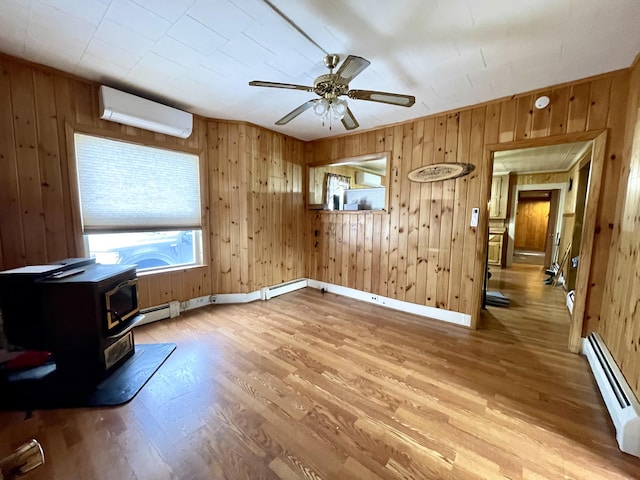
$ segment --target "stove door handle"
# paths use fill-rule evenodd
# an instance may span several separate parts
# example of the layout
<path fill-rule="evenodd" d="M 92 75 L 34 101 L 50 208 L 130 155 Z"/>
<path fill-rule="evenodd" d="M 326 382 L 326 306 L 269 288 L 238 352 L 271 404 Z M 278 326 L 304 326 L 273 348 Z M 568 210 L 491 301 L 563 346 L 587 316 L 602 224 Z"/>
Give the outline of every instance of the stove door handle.
<path fill-rule="evenodd" d="M 146 318 L 144 314 L 139 314 L 134 317 L 126 328 L 113 335 L 105 337 L 108 339 L 117 339 L 121 337 L 127 333 L 135 327 L 142 321 Z"/>

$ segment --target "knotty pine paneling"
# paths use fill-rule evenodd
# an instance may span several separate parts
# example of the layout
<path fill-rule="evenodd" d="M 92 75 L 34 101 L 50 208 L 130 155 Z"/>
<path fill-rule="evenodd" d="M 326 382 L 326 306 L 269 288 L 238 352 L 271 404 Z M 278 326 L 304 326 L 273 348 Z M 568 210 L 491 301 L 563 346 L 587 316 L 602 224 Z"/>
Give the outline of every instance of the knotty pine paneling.
<path fill-rule="evenodd" d="M 38 264 L 82 255 L 82 245 L 77 214 L 75 179 L 71 177 L 67 137 L 68 128 L 88 131 L 92 133 L 152 143 L 156 146 L 204 149 L 206 145 L 206 131 L 204 119 L 194 117 L 194 132 L 189 139 L 180 139 L 100 120 L 98 112 L 98 85 L 6 57 L 0 57 L 0 102 L 3 106 L 0 116 L 0 243 L 2 250 L 0 269 L 7 269 L 30 264 Z M 142 306 L 154 305 L 169 300 L 181 300 L 211 293 L 209 267 L 162 274 L 140 276 L 140 293 Z"/>
<path fill-rule="evenodd" d="M 313 141 L 310 145 L 309 163 L 333 161 L 358 153 L 367 154 L 391 151 L 389 211 L 379 218 L 381 236 L 373 236 L 369 245 L 364 242 L 368 221 L 375 222 L 372 213 L 342 215 L 323 212 L 307 212 L 307 270 L 311 278 L 357 289 L 362 277 L 372 276 L 361 284 L 371 285 L 371 292 L 403 300 L 469 314 L 476 318 L 484 266 L 485 234 L 477 228 L 469 227 L 469 213 L 474 206 L 481 208 L 481 228 L 487 225 L 487 205 L 490 176 L 490 156 L 485 154 L 486 146 L 519 141 L 522 148 L 547 137 L 608 129 L 608 135 L 602 192 L 598 209 L 593 266 L 588 297 L 585 331 L 593 329 L 588 320 L 599 318 L 604 280 L 610 244 L 616 201 L 615 194 L 623 148 L 625 116 L 629 71 L 620 71 L 592 79 L 546 89 L 474 107 L 375 130 Z M 471 162 L 477 167 L 470 175 L 456 180 L 418 185 L 407 181 L 407 174 L 414 167 L 442 162 Z M 355 271 L 349 252 L 370 249 L 375 270 Z M 542 113 L 533 108 L 533 101 L 540 93 L 551 96 L 551 105 Z M 566 181 L 566 174 L 560 174 L 552 181 Z M 359 228 L 365 228 L 365 234 L 360 235 Z M 535 179 L 522 179 L 526 184 Z"/>
<path fill-rule="evenodd" d="M 551 183 L 565 183 L 567 180 L 567 172 L 544 172 L 546 173 L 526 174 L 520 174 L 516 175 L 516 185 L 533 185 Z"/>
<path fill-rule="evenodd" d="M 610 251 L 611 259 L 607 270 L 602 313 L 597 322 L 592 322 L 592 327 L 600 333 L 637 397 L 640 397 L 640 356 L 638 352 L 640 340 L 640 318 L 638 314 L 640 307 L 640 239 L 640 179 L 640 66 L 637 62 L 631 74 L 624 155 L 622 157 L 623 166 L 618 189 L 618 208 L 614 225 L 614 234 Z"/>
<path fill-rule="evenodd" d="M 218 293 L 243 293 L 304 276 L 304 214 L 302 184 L 303 180 L 304 143 L 264 129 L 237 122 L 215 122 L 194 116 L 194 131 L 188 139 L 181 139 L 101 120 L 98 113 L 98 85 L 41 67 L 0 55 L 0 160 L 0 270 L 83 255 L 75 185 L 67 145 L 68 132 L 77 129 L 96 134 L 150 143 L 158 147 L 183 148 L 203 152 L 203 216 L 205 220 L 205 253 L 208 257 L 207 266 L 140 276 L 140 302 L 142 307 Z"/>
<path fill-rule="evenodd" d="M 66 125 L 159 144 L 205 150 L 206 168 L 205 215 L 208 221 L 208 267 L 141 277 L 141 299 L 143 306 L 215 293 L 237 293 L 304 276 L 410 301 L 473 314 L 481 281 L 484 234 L 468 226 L 469 209 L 481 205 L 485 223 L 490 171 L 485 146 L 607 128 L 608 138 L 598 215 L 585 330 L 600 330 L 637 394 L 640 363 L 636 359 L 640 325 L 633 313 L 640 286 L 637 275 L 638 223 L 634 213 L 638 210 L 637 171 L 640 167 L 637 134 L 640 74 L 635 67 L 629 96 L 629 71 L 616 72 L 588 81 L 554 87 L 529 94 L 397 125 L 306 144 L 245 123 L 207 121 L 196 116 L 193 135 L 187 141 L 97 119 L 97 84 L 2 56 L 0 60 L 0 255 L 0 269 L 80 255 L 81 249 L 75 209 L 74 180 L 70 178 Z M 390 211 L 386 214 L 363 213 L 340 215 L 303 211 L 303 164 L 390 151 Z M 439 184 L 413 184 L 405 179 L 411 168 L 441 161 L 472 162 L 477 168 L 470 176 Z M 547 113 L 534 111 L 530 101 L 540 92 L 553 98 Z M 603 293 L 606 302 L 600 316 Z M 608 270 L 609 246 L 612 260 Z"/>
<path fill-rule="evenodd" d="M 564 205 L 563 212 L 567 214 L 571 213 L 575 213 L 576 207 L 578 186 L 579 178 L 580 164 L 579 162 L 574 165 L 570 171 L 566 173 L 566 181 L 571 182 L 572 188 L 566 192 L 565 197 L 565 201 Z"/>
<path fill-rule="evenodd" d="M 304 142 L 261 128 L 243 123 L 208 120 L 211 227 L 211 257 L 213 292 L 218 293 L 242 293 L 304 277 L 304 211 L 302 186 L 303 182 Z"/>

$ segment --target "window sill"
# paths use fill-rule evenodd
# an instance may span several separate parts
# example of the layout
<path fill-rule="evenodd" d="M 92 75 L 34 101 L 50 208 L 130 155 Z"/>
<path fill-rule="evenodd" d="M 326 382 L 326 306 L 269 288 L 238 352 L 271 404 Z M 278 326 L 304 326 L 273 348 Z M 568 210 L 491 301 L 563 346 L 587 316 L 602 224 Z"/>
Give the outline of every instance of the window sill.
<path fill-rule="evenodd" d="M 315 209 L 311 209 L 307 208 L 307 212 L 311 213 L 330 214 L 389 214 L 389 211 L 385 210 L 333 210 Z"/>
<path fill-rule="evenodd" d="M 174 272 L 187 271 L 197 269 L 205 268 L 208 266 L 203 264 L 196 265 L 191 265 L 173 266 L 165 268 L 137 272 L 137 277 L 142 277 L 149 276 L 157 274 L 174 273 Z"/>

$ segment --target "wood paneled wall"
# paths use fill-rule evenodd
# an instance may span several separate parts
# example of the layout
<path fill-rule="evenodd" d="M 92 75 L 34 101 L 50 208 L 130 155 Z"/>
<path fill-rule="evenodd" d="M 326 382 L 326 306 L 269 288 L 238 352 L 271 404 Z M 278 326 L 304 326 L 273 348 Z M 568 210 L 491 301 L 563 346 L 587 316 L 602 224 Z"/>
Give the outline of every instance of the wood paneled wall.
<path fill-rule="evenodd" d="M 304 142 L 258 127 L 242 123 L 209 121 L 209 151 L 211 227 L 211 270 L 219 273 L 213 280 L 213 291 L 219 293 L 242 293 L 304 277 L 304 198 L 303 194 Z"/>
<path fill-rule="evenodd" d="M 0 254 L 0 270 L 31 264 L 38 264 L 82 255 L 82 239 L 78 220 L 74 178 L 70 178 L 70 158 L 67 142 L 67 132 L 77 129 L 96 134 L 128 139 L 167 148 L 182 148 L 204 152 L 204 216 L 208 234 L 204 251 L 211 257 L 207 266 L 150 275 L 140 276 L 140 302 L 143 307 L 215 293 L 240 293 L 304 276 L 303 180 L 304 143 L 245 123 L 219 123 L 194 116 L 194 133 L 186 140 L 100 120 L 98 112 L 98 85 L 44 68 L 0 55 Z"/>
<path fill-rule="evenodd" d="M 572 188 L 566 192 L 563 212 L 567 214 L 571 214 L 575 213 L 576 205 L 576 200 L 578 188 L 580 164 L 578 161 L 571 169 L 567 174 L 567 181 L 571 180 Z"/>
<path fill-rule="evenodd" d="M 611 258 L 606 277 L 605 297 L 602 310 L 602 316 L 592 325 L 602 336 L 636 395 L 640 399 L 640 356 L 638 352 L 640 345 L 640 257 L 640 89 L 640 65 L 637 61 L 631 75 L 625 146 L 622 172 L 618 189 L 618 203 L 613 240 L 611 246 Z"/>
<path fill-rule="evenodd" d="M 308 211 L 308 274 L 311 278 L 416 303 L 471 314 L 477 321 L 486 247 L 487 204 L 491 174 L 490 146 L 520 148 L 532 146 L 538 142 L 555 141 L 563 135 L 608 130 L 608 140 L 597 222 L 594 261 L 591 277 L 586 320 L 599 316 L 616 200 L 615 195 L 623 146 L 629 72 L 624 71 L 566 85 L 545 89 L 504 100 L 375 130 L 311 142 L 309 162 L 320 162 L 358 155 L 391 151 L 390 206 L 388 214 L 359 213 L 346 215 Z M 471 175 L 459 179 L 430 184 L 418 184 L 407 181 L 407 173 L 418 166 L 444 162 L 471 162 L 477 168 Z M 470 210 L 476 206 L 482 209 L 480 229 L 469 227 Z M 552 103 L 547 109 L 538 110 L 533 107 L 534 99 L 541 94 L 549 95 Z M 578 134 L 566 139 L 575 141 Z"/>
<path fill-rule="evenodd" d="M 552 183 L 564 183 L 568 181 L 567 172 L 549 172 L 545 173 L 527 174 L 522 174 L 516 175 L 516 185 L 532 185 Z"/>
<path fill-rule="evenodd" d="M 100 120 L 98 112 L 98 85 L 0 56 L 0 161 L 0 252 L 0 268 L 5 269 L 31 264 L 39 264 L 82 255 L 82 239 L 77 218 L 78 207 L 74 178 L 70 178 L 71 162 L 67 141 L 67 132 L 75 128 L 155 145 L 200 150 L 206 148 L 206 122 L 197 116 L 194 121 L 194 132 L 189 139 L 184 140 Z M 145 305 L 189 298 L 195 293 L 210 292 L 209 268 L 199 268 L 188 271 L 141 277 L 140 284 L 141 303 Z"/>
<path fill-rule="evenodd" d="M 39 263 L 80 255 L 81 249 L 67 146 L 67 126 L 164 146 L 205 151 L 205 216 L 207 221 L 209 266 L 141 277 L 141 303 L 146 306 L 213 293 L 240 293 L 304 276 L 422 304 L 473 314 L 480 290 L 485 248 L 486 207 L 491 175 L 489 145 L 524 147 L 548 136 L 551 142 L 559 135 L 607 129 L 608 137 L 597 221 L 593 268 L 591 272 L 585 331 L 599 330 L 638 394 L 640 365 L 637 353 L 640 323 L 635 315 L 640 287 L 638 256 L 640 229 L 638 222 L 640 153 L 640 69 L 613 73 L 593 79 L 371 131 L 316 141 L 308 144 L 247 124 L 195 118 L 194 133 L 187 141 L 98 120 L 97 85 L 6 57 L 0 59 L 0 269 Z M 391 151 L 390 212 L 343 214 L 303 211 L 303 164 Z M 472 162 L 477 168 L 470 176 L 441 183 L 421 184 L 409 182 L 406 175 L 413 168 L 442 161 Z M 467 226 L 471 207 L 482 207 L 481 230 Z M 532 107 L 535 96 L 548 93 L 553 103 L 541 112 Z M 602 317 L 599 310 L 606 292 Z"/>

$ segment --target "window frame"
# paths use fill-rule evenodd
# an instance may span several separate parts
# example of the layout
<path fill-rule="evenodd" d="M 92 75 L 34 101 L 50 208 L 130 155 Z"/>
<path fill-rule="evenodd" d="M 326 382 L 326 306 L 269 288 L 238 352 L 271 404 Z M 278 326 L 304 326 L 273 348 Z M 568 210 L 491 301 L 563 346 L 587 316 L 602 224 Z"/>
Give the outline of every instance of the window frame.
<path fill-rule="evenodd" d="M 305 205 L 305 211 L 323 214 L 355 214 L 359 215 L 366 214 L 384 214 L 388 215 L 390 212 L 390 190 L 392 182 L 391 177 L 391 162 L 392 160 L 391 151 L 384 151 L 376 153 L 332 159 L 306 164 L 304 185 Z M 329 210 L 313 208 L 310 202 L 311 194 L 310 188 L 311 168 L 338 166 L 345 164 L 359 163 L 384 158 L 386 158 L 386 174 L 387 184 L 385 187 L 385 206 L 383 209 L 371 210 Z"/>
<path fill-rule="evenodd" d="M 111 130 L 107 132 L 103 129 L 66 123 L 65 128 L 68 157 L 69 190 L 71 199 L 71 210 L 73 230 L 74 250 L 81 257 L 89 257 L 88 242 L 83 231 L 78 176 L 78 170 L 75 145 L 75 133 L 98 137 L 109 140 L 191 154 L 198 156 L 199 171 L 200 205 L 201 225 L 200 229 L 202 241 L 201 263 L 186 265 L 178 265 L 142 271 L 137 275 L 149 275 L 172 271 L 202 268 L 208 267 L 209 251 L 209 219 L 207 214 L 208 208 L 208 171 L 206 167 L 205 149 L 195 148 L 177 143 L 170 143 L 154 138 L 158 135 L 162 138 L 163 134 L 148 134 L 155 137 L 145 137 L 146 131 L 140 130 L 141 136 L 130 135 Z"/>

